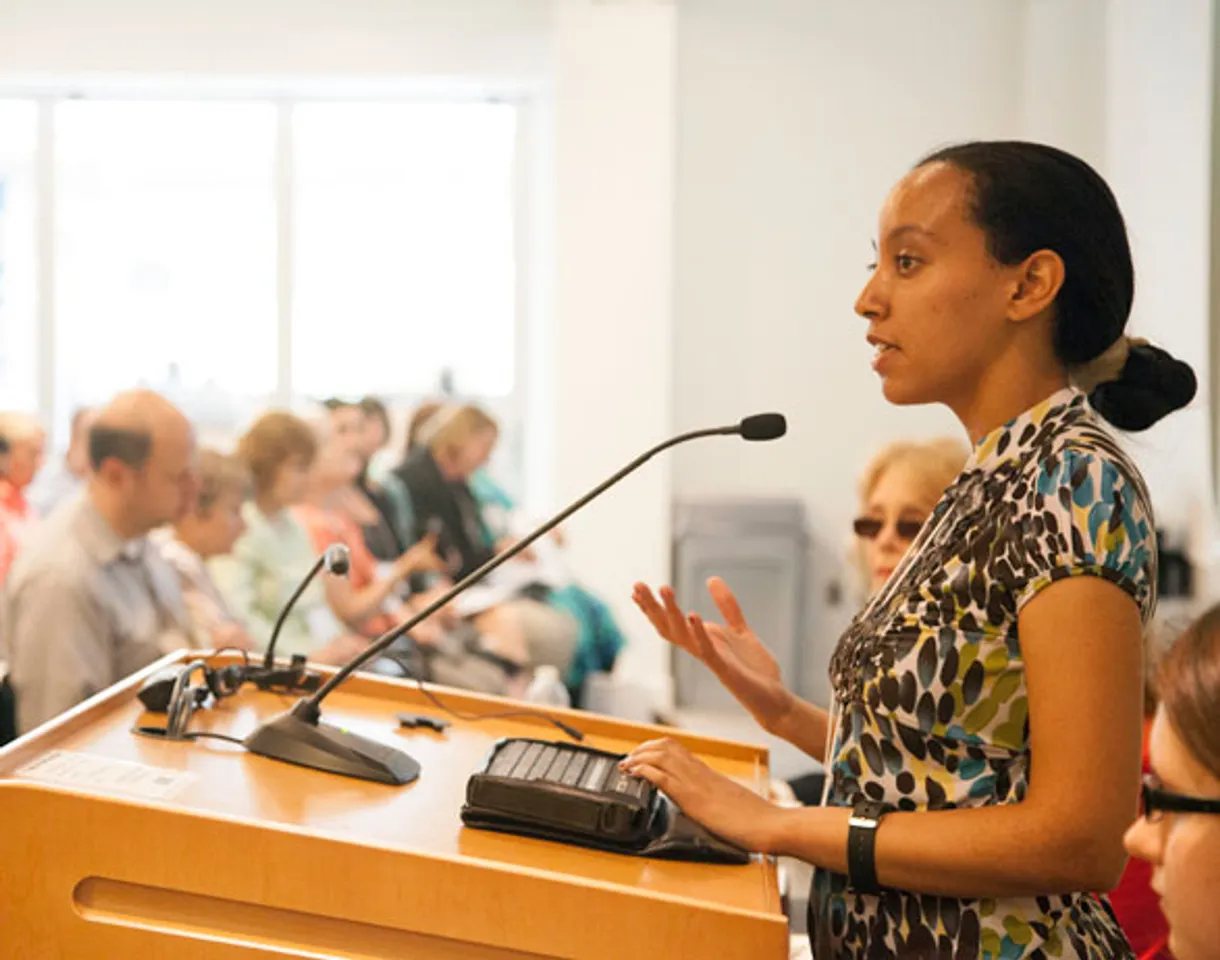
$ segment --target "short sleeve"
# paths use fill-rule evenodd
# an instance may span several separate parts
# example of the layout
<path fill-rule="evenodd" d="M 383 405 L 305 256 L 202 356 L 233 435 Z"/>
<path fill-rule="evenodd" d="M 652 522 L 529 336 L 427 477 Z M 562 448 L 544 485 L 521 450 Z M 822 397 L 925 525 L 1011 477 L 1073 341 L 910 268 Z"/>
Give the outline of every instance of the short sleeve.
<path fill-rule="evenodd" d="M 106 618 L 81 581 L 53 570 L 25 579 L 19 590 L 11 591 L 6 606 L 5 626 L 9 648 L 11 680 L 18 702 L 18 727 L 23 733 L 65 711 L 117 680 L 112 665 L 114 650 Z"/>
<path fill-rule="evenodd" d="M 1155 596 L 1156 566 L 1155 535 L 1151 509 L 1134 468 L 1106 452 L 1067 448 L 1039 463 L 1017 511 L 1021 542 L 1016 609 L 1020 610 L 1030 600 L 1053 583 L 1072 576 L 1096 576 L 1113 582 L 1135 599 L 1145 620 L 1150 616 Z"/>

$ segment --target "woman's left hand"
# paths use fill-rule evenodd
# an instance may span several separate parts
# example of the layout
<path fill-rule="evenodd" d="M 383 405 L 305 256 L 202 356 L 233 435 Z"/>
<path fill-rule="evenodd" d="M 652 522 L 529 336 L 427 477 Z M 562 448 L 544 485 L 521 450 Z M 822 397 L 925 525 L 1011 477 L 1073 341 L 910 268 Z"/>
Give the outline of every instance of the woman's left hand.
<path fill-rule="evenodd" d="M 620 763 L 624 771 L 647 779 L 666 794 L 691 818 L 715 834 L 748 850 L 760 852 L 776 852 L 776 828 L 783 815 L 783 810 L 737 782 L 713 770 L 674 739 L 665 738 L 643 743 Z"/>

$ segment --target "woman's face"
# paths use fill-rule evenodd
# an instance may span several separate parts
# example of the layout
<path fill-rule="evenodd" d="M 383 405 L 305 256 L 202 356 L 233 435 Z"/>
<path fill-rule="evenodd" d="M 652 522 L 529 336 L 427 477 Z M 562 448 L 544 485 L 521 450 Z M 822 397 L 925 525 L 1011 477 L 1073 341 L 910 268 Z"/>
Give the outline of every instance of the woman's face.
<path fill-rule="evenodd" d="M 45 437 L 41 432 L 12 441 L 6 468 L 9 481 L 20 490 L 29 486 L 43 465 L 45 457 Z"/>
<path fill-rule="evenodd" d="M 869 321 L 868 340 L 877 350 L 872 366 L 882 379 L 884 395 L 892 402 L 902 404 L 966 401 L 972 396 L 985 371 L 1003 351 L 1009 333 L 1006 314 L 1011 296 L 1019 287 L 1019 269 L 1001 265 L 988 254 L 985 234 L 969 217 L 970 176 L 948 163 L 933 163 L 910 172 L 892 191 L 881 212 L 875 267 L 854 308 Z"/>
<path fill-rule="evenodd" d="M 362 414 L 362 427 L 360 451 L 366 460 L 370 460 L 388 443 L 389 438 L 384 421 L 378 416 L 370 414 Z"/>
<path fill-rule="evenodd" d="M 238 490 L 225 490 L 207 510 L 196 515 L 196 550 L 205 558 L 228 555 L 247 527 L 242 510 L 244 499 L 243 491 Z"/>
<path fill-rule="evenodd" d="M 874 537 L 856 535 L 862 544 L 870 593 L 875 593 L 885 584 L 909 548 L 915 532 L 928 519 L 938 499 L 928 496 L 914 471 L 906 463 L 898 462 L 885 469 L 877 480 L 864 505 L 861 518 L 871 522 L 869 532 L 880 523 L 880 528 Z"/>
<path fill-rule="evenodd" d="M 342 443 L 354 450 L 362 449 L 365 439 L 365 418 L 363 412 L 356 406 L 343 406 L 330 411 L 328 419 L 331 433 L 338 437 Z"/>
<path fill-rule="evenodd" d="M 462 444 L 448 448 L 438 462 L 447 479 L 454 481 L 466 481 L 476 471 L 484 466 L 489 459 L 498 437 L 497 431 L 490 429 L 482 429 L 474 433 Z"/>
<path fill-rule="evenodd" d="M 356 410 L 359 419 L 353 422 L 347 422 L 333 415 L 329 426 L 317 432 L 317 454 L 311 469 L 311 478 L 321 486 L 328 488 L 345 486 L 353 482 L 359 475 L 364 462 L 360 453 L 360 447 L 363 434 L 362 418 Z"/>
<path fill-rule="evenodd" d="M 293 456 L 283 462 L 276 471 L 271 491 L 273 501 L 281 507 L 291 506 L 301 501 L 307 493 L 311 463 L 302 457 Z"/>
<path fill-rule="evenodd" d="M 1161 899 L 1161 908 L 1171 928 L 1169 947 L 1177 960 L 1204 960 L 1215 957 L 1220 938 L 1220 912 L 1217 908 L 1220 885 L 1220 814 L 1157 812 L 1152 822 L 1142 816 L 1126 833 L 1125 844 L 1130 854 L 1153 864 L 1152 886 Z M 1200 764 L 1183 743 L 1162 709 L 1156 715 L 1150 738 L 1150 762 L 1155 775 L 1164 791 L 1220 800 L 1220 779 Z"/>

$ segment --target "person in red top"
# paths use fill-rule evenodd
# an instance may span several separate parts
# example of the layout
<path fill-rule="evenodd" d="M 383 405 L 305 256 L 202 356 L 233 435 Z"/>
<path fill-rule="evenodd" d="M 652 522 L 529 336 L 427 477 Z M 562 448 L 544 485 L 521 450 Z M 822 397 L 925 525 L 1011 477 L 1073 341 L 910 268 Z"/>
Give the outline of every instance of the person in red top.
<path fill-rule="evenodd" d="M 341 507 L 340 503 L 360 473 L 362 462 L 351 438 L 333 429 L 328 419 L 321 418 L 313 423 L 317 440 L 317 454 L 310 468 L 305 500 L 294 508 L 294 514 L 309 533 L 318 552 L 335 543 L 342 543 L 350 551 L 350 567 L 347 577 L 326 577 L 325 585 L 328 602 L 334 614 L 350 628 L 368 637 L 374 637 L 393 627 L 408 613 L 406 580 L 413 573 L 441 570 L 443 564 L 435 552 L 435 543 L 429 538 L 420 541 L 391 563 L 379 565 L 365 544 L 361 528 Z M 427 642 L 435 627 L 426 623 L 413 633 L 420 642 Z"/>
<path fill-rule="evenodd" d="M 26 414 L 7 413 L 0 415 L 0 436 L 7 444 L 7 451 L 0 464 L 0 583 L 2 583 L 30 527 L 38 518 L 26 497 L 26 491 L 43 465 L 45 450 L 45 433 L 36 419 Z"/>
<path fill-rule="evenodd" d="M 1150 773 L 1144 781 L 1142 814 L 1129 829 L 1124 840 L 1129 854 L 1151 865 L 1151 883 L 1169 926 L 1168 951 L 1179 960 L 1215 960 L 1220 939 L 1220 912 L 1217 908 L 1217 893 L 1220 889 L 1220 606 L 1214 606 L 1188 627 L 1163 655 L 1157 671 L 1158 707 L 1149 738 Z"/>
<path fill-rule="evenodd" d="M 1168 948 L 1169 925 L 1160 907 L 1160 900 L 1152 886 L 1153 865 L 1143 860 L 1133 857 L 1128 863 L 1117 888 L 1110 893 L 1110 902 L 1133 949 L 1141 960 L 1174 960 Z M 1153 684 L 1150 679 L 1145 685 L 1145 718 L 1143 731 L 1142 770 L 1145 775 L 1152 773 L 1149 753 L 1150 735 L 1158 704 Z"/>

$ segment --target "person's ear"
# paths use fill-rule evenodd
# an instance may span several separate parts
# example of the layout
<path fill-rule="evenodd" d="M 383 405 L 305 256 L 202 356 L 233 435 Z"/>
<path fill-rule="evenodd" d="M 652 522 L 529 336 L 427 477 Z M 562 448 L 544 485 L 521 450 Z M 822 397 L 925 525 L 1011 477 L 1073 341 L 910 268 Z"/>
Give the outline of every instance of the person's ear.
<path fill-rule="evenodd" d="M 1063 285 L 1065 277 L 1065 268 L 1061 257 L 1052 250 L 1039 250 L 1030 255 L 1020 264 L 1012 268 L 1013 273 L 1007 309 L 1008 320 L 1022 322 L 1042 315 L 1050 309 Z"/>
<path fill-rule="evenodd" d="M 127 466 L 115 457 L 108 457 L 102 461 L 95 473 L 105 486 L 112 487 L 119 487 L 123 485 L 129 474 Z"/>

